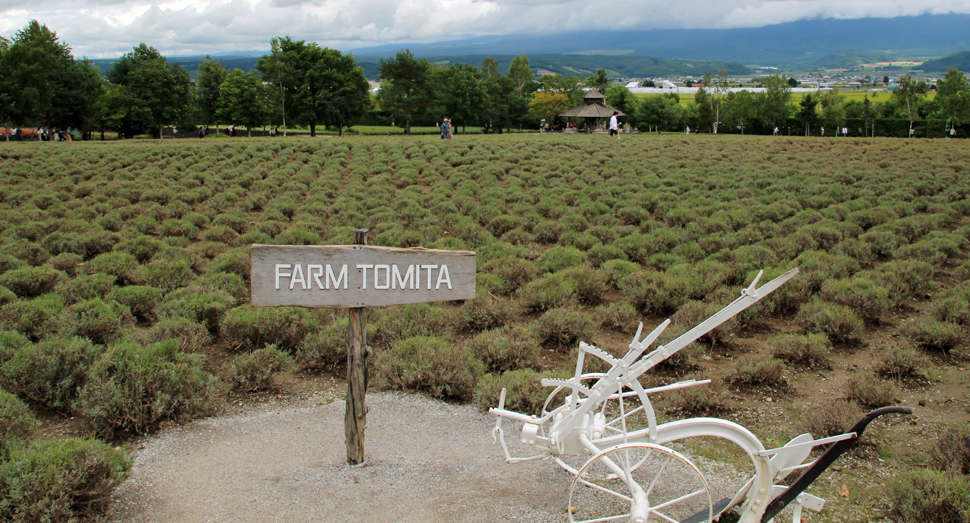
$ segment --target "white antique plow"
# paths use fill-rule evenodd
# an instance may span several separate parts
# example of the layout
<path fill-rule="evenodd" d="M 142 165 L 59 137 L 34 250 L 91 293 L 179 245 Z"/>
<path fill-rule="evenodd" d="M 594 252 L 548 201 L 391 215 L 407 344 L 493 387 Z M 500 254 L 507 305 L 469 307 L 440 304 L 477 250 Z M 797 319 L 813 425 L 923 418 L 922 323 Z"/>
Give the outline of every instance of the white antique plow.
<path fill-rule="evenodd" d="M 912 413 L 909 407 L 888 407 L 871 412 L 842 435 L 818 439 L 804 433 L 782 447 L 767 450 L 758 438 L 743 426 L 725 419 L 702 417 L 685 419 L 659 425 L 649 399 L 650 394 L 706 384 L 711 380 L 691 380 L 645 390 L 637 379 L 645 372 L 781 286 L 799 271 L 795 268 L 757 289 L 761 272 L 734 302 L 666 345 L 662 345 L 641 357 L 670 323 L 669 318 L 642 339 L 642 322 L 624 358 L 617 358 L 591 345 L 580 343 L 575 375 L 568 379 L 542 379 L 543 386 L 554 387 L 539 417 L 506 410 L 504 388 L 497 408 L 489 409 L 497 418 L 492 437 L 501 444 L 508 463 L 551 458 L 574 477 L 570 488 L 567 514 L 571 522 L 602 522 L 606 521 L 692 523 L 715 521 L 726 510 L 739 507 L 739 523 L 768 523 L 784 508 L 793 503 L 793 523 L 800 523 L 803 508 L 820 511 L 825 501 L 803 491 L 855 441 L 874 418 L 887 413 Z M 750 457 L 755 473 L 734 496 L 714 502 L 709 484 L 701 470 L 687 457 L 664 445 L 696 437 L 719 437 L 738 445 Z M 506 443 L 502 422 L 507 419 L 522 423 L 521 440 L 539 450 L 537 456 L 513 458 Z M 588 356 L 599 358 L 611 366 L 606 373 L 583 373 L 584 360 Z M 815 447 L 828 446 L 817 459 L 803 464 Z M 788 487 L 780 484 L 795 470 L 803 471 Z"/>

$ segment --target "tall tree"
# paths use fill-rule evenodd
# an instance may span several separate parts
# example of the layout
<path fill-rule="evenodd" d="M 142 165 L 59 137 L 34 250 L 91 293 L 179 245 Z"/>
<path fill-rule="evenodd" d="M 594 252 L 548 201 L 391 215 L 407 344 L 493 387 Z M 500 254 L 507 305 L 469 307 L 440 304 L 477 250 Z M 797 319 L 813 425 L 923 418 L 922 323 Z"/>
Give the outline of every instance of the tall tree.
<path fill-rule="evenodd" d="M 479 76 L 479 71 L 473 66 L 460 63 L 441 71 L 444 82 L 442 105 L 449 117 L 453 120 L 453 124 L 460 123 L 464 135 L 467 123 L 475 123 L 485 106 L 486 98 L 486 93 Z"/>
<path fill-rule="evenodd" d="M 286 88 L 284 84 L 284 79 L 289 80 L 293 73 L 293 68 L 291 63 L 283 59 L 283 52 L 280 39 L 276 37 L 271 39 L 271 53 L 260 58 L 257 63 L 257 70 L 274 85 L 274 89 L 272 98 L 275 102 L 274 105 L 279 107 L 279 115 L 283 128 L 283 136 L 286 137 Z"/>
<path fill-rule="evenodd" d="M 199 65 L 199 73 L 196 79 L 194 92 L 196 111 L 201 123 L 205 125 L 214 125 L 218 133 L 218 121 L 217 113 L 220 107 L 220 89 L 227 76 L 228 72 L 221 62 L 206 56 Z"/>
<path fill-rule="evenodd" d="M 405 134 L 409 134 L 412 121 L 422 115 L 427 113 L 430 108 L 431 98 L 429 81 L 430 77 L 430 64 L 424 59 L 417 60 L 409 50 L 404 50 L 397 53 L 394 59 L 381 59 L 378 69 L 381 81 L 381 86 L 378 92 L 378 101 L 382 110 L 390 112 L 395 121 L 404 123 Z"/>
<path fill-rule="evenodd" d="M 736 92 L 729 93 L 726 98 L 724 103 L 725 105 L 724 109 L 725 119 L 728 124 L 740 130 L 743 136 L 750 120 L 754 117 L 757 112 L 755 98 L 753 94 L 746 90 Z"/>
<path fill-rule="evenodd" d="M 508 75 L 512 80 L 519 93 L 523 95 L 531 93 L 535 91 L 534 78 L 534 74 L 529 62 L 528 56 L 524 55 L 516 55 L 512 60 L 509 68 Z"/>
<path fill-rule="evenodd" d="M 609 87 L 605 94 L 606 100 L 606 104 L 626 114 L 625 121 L 634 127 L 638 126 L 637 111 L 638 101 L 633 93 L 623 85 L 619 84 L 614 84 Z"/>
<path fill-rule="evenodd" d="M 955 68 L 950 68 L 942 81 L 938 81 L 936 100 L 940 102 L 942 114 L 950 126 L 956 126 L 970 120 L 970 86 L 964 74 Z"/>
<path fill-rule="evenodd" d="M 807 93 L 800 103 L 800 109 L 798 115 L 799 120 L 805 125 L 805 136 L 808 137 L 811 133 L 811 127 L 817 122 L 817 115 L 816 108 L 818 104 L 817 97 L 813 97 L 811 93 Z"/>
<path fill-rule="evenodd" d="M 925 81 L 913 79 L 909 74 L 899 79 L 899 83 L 892 94 L 892 99 L 896 102 L 899 107 L 904 109 L 910 124 L 909 129 L 909 136 L 913 136 L 913 122 L 919 117 L 918 103 L 927 93 L 927 85 Z"/>
<path fill-rule="evenodd" d="M 585 82 L 586 86 L 590 88 L 598 91 L 601 93 L 605 93 L 609 86 L 609 80 L 605 68 L 599 68 L 596 72 L 588 77 Z"/>
<path fill-rule="evenodd" d="M 236 68 L 226 76 L 220 87 L 219 104 L 215 115 L 218 119 L 229 124 L 246 126 L 250 137 L 252 128 L 265 124 L 271 109 L 267 89 L 258 73 L 254 71 L 243 73 L 241 69 Z"/>
<path fill-rule="evenodd" d="M 759 94 L 758 100 L 762 120 L 769 124 L 773 130 L 777 123 L 783 124 L 791 114 L 791 88 L 788 84 L 785 78 L 775 74 L 766 78 L 764 82 L 765 92 Z"/>
<path fill-rule="evenodd" d="M 130 52 L 122 56 L 107 73 L 107 78 L 111 83 L 124 87 L 127 107 L 126 126 L 126 134 L 130 136 L 140 130 L 149 129 L 155 137 L 161 138 L 163 126 L 181 123 L 188 115 L 191 97 L 191 81 L 185 70 L 176 63 L 169 64 L 164 56 L 151 46 L 141 43 Z"/>
<path fill-rule="evenodd" d="M 0 111 L 6 119 L 19 126 L 50 126 L 89 129 L 93 123 L 95 103 L 102 83 L 97 70 L 87 61 L 76 61 L 72 56 L 70 46 L 59 41 L 57 34 L 33 19 L 26 27 L 17 33 L 12 43 L 5 40 L 1 44 L 5 48 L 0 56 Z"/>
<path fill-rule="evenodd" d="M 820 97 L 820 101 L 825 119 L 835 128 L 834 136 L 838 136 L 846 117 L 845 100 L 839 91 L 835 86 L 832 90 L 824 93 Z"/>
<path fill-rule="evenodd" d="M 728 83 L 728 75 L 726 71 L 721 69 L 715 77 L 709 70 L 705 75 L 702 81 L 703 88 L 707 94 L 707 101 L 709 108 L 712 133 L 717 134 L 720 123 L 722 104 L 723 98 L 729 92 Z"/>
<path fill-rule="evenodd" d="M 260 63 L 271 76 L 275 72 L 280 79 L 285 107 L 285 113 L 291 120 L 309 127 L 311 136 L 316 136 L 317 124 L 336 126 L 341 134 L 344 126 L 350 125 L 366 111 L 369 102 L 368 85 L 361 69 L 357 65 L 352 55 L 344 55 L 338 50 L 320 47 L 315 43 L 307 43 L 303 40 L 295 41 L 287 37 L 278 40 L 279 51 L 270 56 L 264 56 Z"/>
<path fill-rule="evenodd" d="M 551 124 L 559 114 L 572 107 L 572 103 L 569 98 L 565 93 L 556 93 L 548 91 L 543 91 L 536 94 L 529 103 L 530 111 L 535 117 L 543 119 L 548 123 Z"/>

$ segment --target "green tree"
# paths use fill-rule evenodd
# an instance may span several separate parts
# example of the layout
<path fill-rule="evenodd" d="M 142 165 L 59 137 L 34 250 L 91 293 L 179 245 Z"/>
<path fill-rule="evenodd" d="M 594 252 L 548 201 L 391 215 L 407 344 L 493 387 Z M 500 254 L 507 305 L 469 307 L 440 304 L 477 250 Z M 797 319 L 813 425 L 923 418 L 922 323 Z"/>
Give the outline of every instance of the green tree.
<path fill-rule="evenodd" d="M 583 81 L 581 76 L 565 76 L 557 74 L 558 75 L 547 75 L 543 76 L 536 82 L 538 90 L 548 92 L 565 94 L 569 99 L 572 107 L 583 102 L 583 98 L 586 92 L 583 88 Z"/>
<path fill-rule="evenodd" d="M 726 71 L 721 69 L 715 78 L 709 70 L 702 80 L 703 89 L 707 96 L 708 111 L 712 132 L 717 134 L 721 116 L 722 103 L 724 98 L 729 93 L 728 80 L 728 75 Z"/>
<path fill-rule="evenodd" d="M 544 119 L 551 125 L 559 114 L 572 107 L 572 103 L 569 98 L 565 93 L 557 93 L 549 91 L 544 91 L 535 94 L 533 98 L 529 103 L 529 112 L 538 119 Z"/>
<path fill-rule="evenodd" d="M 530 66 L 528 56 L 524 55 L 519 55 L 512 58 L 508 74 L 519 94 L 524 95 L 535 92 L 534 73 Z"/>
<path fill-rule="evenodd" d="M 820 105 L 822 106 L 824 117 L 834 128 L 834 136 L 838 136 L 846 118 L 845 100 L 836 86 L 832 90 L 824 93 L 820 97 Z"/>
<path fill-rule="evenodd" d="M 473 66 L 465 64 L 457 64 L 441 71 L 443 79 L 442 101 L 441 105 L 453 123 L 461 123 L 463 135 L 467 124 L 478 122 L 477 117 L 485 107 L 486 92 L 479 78 L 479 71 Z"/>
<path fill-rule="evenodd" d="M 783 124 L 791 114 L 791 88 L 784 77 L 773 74 L 764 80 L 765 93 L 758 93 L 758 98 L 760 114 L 762 120 L 770 125 L 772 129 L 779 123 Z"/>
<path fill-rule="evenodd" d="M 257 70 L 275 86 L 271 97 L 274 107 L 279 107 L 279 116 L 283 129 L 283 136 L 286 137 L 286 87 L 283 79 L 289 80 L 294 73 L 292 63 L 283 59 L 283 52 L 280 38 L 274 37 L 271 41 L 271 53 L 260 58 L 257 62 Z"/>
<path fill-rule="evenodd" d="M 369 105 L 368 85 L 361 69 L 357 65 L 352 55 L 344 55 L 338 50 L 320 47 L 316 44 L 303 41 L 294 41 L 289 37 L 277 40 L 278 51 L 274 50 L 272 55 L 262 57 L 260 63 L 269 77 L 278 76 L 282 91 L 281 106 L 284 110 L 283 114 L 298 123 L 310 127 L 310 136 L 316 136 L 316 125 L 327 125 L 336 127 L 341 135 L 344 126 L 352 125 L 354 121 L 364 115 Z"/>
<path fill-rule="evenodd" d="M 528 102 L 524 96 L 520 94 L 513 79 L 506 75 L 485 76 L 483 83 L 485 93 L 484 106 L 481 115 L 481 119 L 486 132 L 492 129 L 497 129 L 500 134 L 503 128 L 509 128 L 515 124 L 520 124 L 529 111 Z M 483 66 L 483 70 L 488 70 L 487 61 Z"/>
<path fill-rule="evenodd" d="M 103 83 L 97 71 L 88 60 L 76 61 L 72 56 L 70 46 L 59 41 L 57 34 L 33 19 L 26 27 L 17 33 L 12 42 L 6 40 L 2 43 L 3 51 L 0 57 L 0 116 L 18 126 L 37 126 L 72 127 L 87 130 L 93 125 L 95 105 Z"/>
<path fill-rule="evenodd" d="M 818 116 L 816 110 L 818 103 L 817 97 L 813 97 L 812 93 L 807 93 L 800 103 L 800 108 L 798 116 L 799 120 L 805 125 L 805 136 L 807 137 L 811 135 L 811 127 L 816 123 Z"/>
<path fill-rule="evenodd" d="M 942 115 L 951 127 L 970 121 L 970 86 L 964 74 L 956 69 L 950 68 L 944 78 L 937 83 L 937 94 L 935 99 L 940 103 Z"/>
<path fill-rule="evenodd" d="M 757 113 L 756 101 L 754 96 L 750 91 L 745 90 L 727 94 L 724 103 L 725 123 L 739 129 L 743 135 L 747 127 L 750 121 Z"/>
<path fill-rule="evenodd" d="M 605 94 L 606 98 L 606 104 L 624 113 L 626 122 L 635 127 L 639 124 L 637 117 L 637 112 L 638 101 L 635 95 L 629 89 L 622 85 L 618 84 L 610 85 Z"/>
<path fill-rule="evenodd" d="M 155 138 L 161 138 L 163 125 L 181 123 L 188 115 L 191 97 L 191 81 L 185 70 L 176 63 L 169 64 L 164 56 L 151 46 L 141 43 L 130 52 L 122 56 L 107 73 L 107 78 L 111 83 L 123 87 L 126 99 L 126 109 L 125 134 L 130 137 L 137 131 L 149 129 Z"/>
<path fill-rule="evenodd" d="M 252 128 L 265 124 L 271 109 L 271 104 L 268 91 L 260 75 L 255 70 L 245 74 L 237 68 L 228 73 L 220 87 L 219 104 L 216 113 L 218 120 L 234 125 L 243 125 L 247 127 L 248 134 L 250 137 Z"/>
<path fill-rule="evenodd" d="M 672 129 L 682 122 L 684 110 L 680 103 L 679 96 L 675 93 L 666 93 L 659 96 L 647 96 L 638 106 L 636 111 L 638 124 L 648 126 L 648 131 L 654 129 L 659 133 L 664 129 Z"/>
<path fill-rule="evenodd" d="M 897 87 L 893 92 L 892 97 L 895 102 L 900 108 L 905 110 L 906 116 L 910 123 L 909 130 L 909 136 L 913 136 L 913 124 L 919 115 L 918 105 L 920 100 L 926 96 L 927 92 L 927 86 L 926 82 L 921 80 L 917 81 L 908 75 L 901 78 Z"/>
<path fill-rule="evenodd" d="M 609 80 L 605 68 L 599 68 L 596 72 L 588 77 L 585 82 L 586 86 L 591 89 L 595 89 L 601 93 L 605 93 L 609 86 Z"/>
<path fill-rule="evenodd" d="M 217 115 L 220 105 L 220 89 L 227 76 L 228 72 L 221 62 L 206 56 L 199 65 L 199 73 L 196 79 L 194 93 L 196 112 L 201 124 L 208 125 L 214 125 L 217 133 L 219 121 Z"/>
<path fill-rule="evenodd" d="M 411 123 L 417 118 L 427 113 L 432 102 L 429 83 L 430 75 L 430 64 L 424 59 L 417 60 L 409 50 L 404 50 L 397 53 L 394 59 L 387 60 L 381 59 L 378 69 L 380 75 L 381 85 L 378 94 L 378 101 L 382 110 L 388 111 L 396 122 L 403 122 L 406 135 L 410 133 Z"/>
<path fill-rule="evenodd" d="M 128 100 L 124 88 L 118 85 L 108 83 L 103 86 L 103 90 L 97 101 L 95 109 L 95 124 L 94 128 L 101 133 L 101 140 L 105 139 L 105 132 L 109 129 L 118 130 L 124 127 L 127 117 Z"/>

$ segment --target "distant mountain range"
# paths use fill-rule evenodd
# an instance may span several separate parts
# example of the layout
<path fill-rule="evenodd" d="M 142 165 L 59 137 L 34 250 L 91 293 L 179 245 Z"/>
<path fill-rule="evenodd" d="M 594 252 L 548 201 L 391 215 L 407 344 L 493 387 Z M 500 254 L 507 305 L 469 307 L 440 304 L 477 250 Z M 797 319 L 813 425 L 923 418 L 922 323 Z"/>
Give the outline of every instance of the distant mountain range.
<path fill-rule="evenodd" d="M 946 71 L 950 66 L 970 72 L 970 14 L 951 14 L 891 18 L 837 19 L 813 19 L 754 28 L 621 31 L 578 31 L 547 34 L 491 36 L 429 43 L 403 43 L 345 50 L 353 54 L 369 79 L 377 79 L 380 58 L 393 57 L 399 50 L 408 49 L 417 56 L 439 64 L 464 63 L 479 66 L 485 56 L 493 56 L 499 63 L 499 71 L 506 71 L 513 55 L 528 55 L 531 67 L 557 73 L 586 75 L 601 67 L 614 77 L 653 77 L 679 75 L 703 76 L 706 72 L 724 69 L 733 75 L 749 74 L 757 67 L 774 67 L 788 72 L 850 67 L 864 63 L 910 60 L 927 61 L 922 68 L 927 72 Z M 212 55 L 230 69 L 252 70 L 258 58 L 269 50 Z M 202 56 L 171 56 L 168 60 L 179 62 L 194 78 Z M 110 68 L 115 60 L 93 60 L 103 70 Z"/>

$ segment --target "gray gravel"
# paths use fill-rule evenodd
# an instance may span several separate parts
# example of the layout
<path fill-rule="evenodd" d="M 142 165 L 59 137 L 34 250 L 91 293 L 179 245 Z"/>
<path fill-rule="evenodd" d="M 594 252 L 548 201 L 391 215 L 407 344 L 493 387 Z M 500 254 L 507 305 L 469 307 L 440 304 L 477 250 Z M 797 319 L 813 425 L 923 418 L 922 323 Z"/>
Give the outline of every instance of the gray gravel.
<path fill-rule="evenodd" d="M 453 405 L 413 395 L 382 393 L 367 395 L 368 413 L 365 446 L 366 463 L 356 468 L 346 465 L 343 425 L 345 404 L 341 398 L 326 405 L 265 405 L 237 415 L 206 419 L 166 430 L 141 442 L 130 478 L 116 491 L 114 522 L 404 522 L 441 523 L 497 521 L 563 522 L 571 476 L 548 460 L 508 465 L 499 446 L 491 443 L 493 419 L 473 406 Z"/>
<path fill-rule="evenodd" d="M 154 523 L 229 522 L 406 523 L 516 522 L 563 523 L 572 477 L 550 459 L 507 465 L 500 446 L 491 443 L 494 418 L 470 405 L 452 405 L 420 396 L 397 393 L 376 393 L 367 395 L 366 463 L 355 467 L 346 465 L 343 399 L 314 396 L 281 405 L 268 404 L 246 408 L 239 413 L 206 419 L 168 429 L 140 442 L 131 476 L 115 493 L 113 521 Z M 746 478 L 730 467 L 700 460 L 716 499 L 735 490 Z M 518 431 L 506 422 L 506 439 L 515 457 L 530 456 L 534 450 L 518 442 Z"/>

